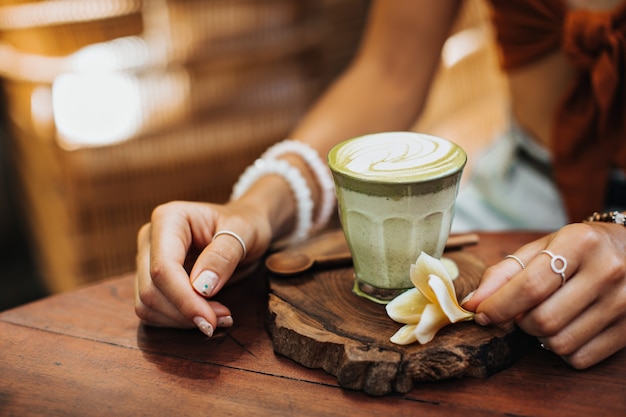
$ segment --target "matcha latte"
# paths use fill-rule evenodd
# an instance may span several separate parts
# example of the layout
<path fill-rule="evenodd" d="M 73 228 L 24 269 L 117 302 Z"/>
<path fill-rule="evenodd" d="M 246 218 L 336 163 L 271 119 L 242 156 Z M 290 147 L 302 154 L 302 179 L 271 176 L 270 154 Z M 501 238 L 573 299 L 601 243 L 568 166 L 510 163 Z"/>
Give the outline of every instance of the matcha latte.
<path fill-rule="evenodd" d="M 342 227 L 353 257 L 356 279 L 355 292 L 378 302 L 387 302 L 412 285 L 409 276 L 409 269 L 422 251 L 438 258 L 442 255 L 450 230 L 460 178 L 467 159 L 465 152 L 452 142 L 432 136 L 410 132 L 388 132 L 363 136 L 345 141 L 335 146 L 328 155 L 328 162 L 334 178 Z"/>

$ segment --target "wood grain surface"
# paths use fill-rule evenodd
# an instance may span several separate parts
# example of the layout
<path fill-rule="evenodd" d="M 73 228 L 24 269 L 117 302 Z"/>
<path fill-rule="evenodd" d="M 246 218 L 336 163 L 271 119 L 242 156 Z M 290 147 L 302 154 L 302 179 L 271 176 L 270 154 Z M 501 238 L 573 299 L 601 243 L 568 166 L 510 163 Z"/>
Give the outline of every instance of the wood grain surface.
<path fill-rule="evenodd" d="M 535 341 L 513 365 L 486 378 L 466 377 L 416 383 L 410 392 L 375 396 L 342 387 L 335 376 L 321 369 L 311 369 L 275 352 L 266 327 L 268 286 L 264 274 L 260 273 L 222 289 L 218 299 L 231 309 L 235 322 L 232 328 L 218 329 L 211 339 L 196 329 L 155 328 L 140 324 L 133 310 L 134 273 L 47 298 L 0 313 L 0 416 L 38 417 L 45 416 L 137 416 L 164 417 L 206 414 L 225 416 L 315 417 L 320 416 L 441 416 L 452 417 L 513 416 L 562 417 L 626 415 L 626 349 L 586 371 L 576 371 L 551 352 L 541 349 Z M 489 265 L 542 234 L 529 232 L 481 233 L 479 244 L 463 249 Z M 333 354 L 330 348 L 328 352 L 319 352 L 321 357 Z"/>
<path fill-rule="evenodd" d="M 351 267 L 316 271 L 295 278 L 270 277 L 269 328 L 275 351 L 309 368 L 320 368 L 337 377 L 339 384 L 345 388 L 360 389 L 371 395 L 382 395 L 394 392 L 406 393 L 410 391 L 416 382 L 438 380 L 465 376 L 486 377 L 509 366 L 517 360 L 523 352 L 527 338 L 511 323 L 499 326 L 481 327 L 472 322 L 456 323 L 441 330 L 432 342 L 422 345 L 418 343 L 405 346 L 393 344 L 388 340 L 402 325 L 393 321 L 387 316 L 384 306 L 359 297 L 352 292 L 354 273 Z M 471 253 L 460 251 L 447 252 L 444 256 L 455 261 L 461 274 L 454 282 L 459 300 L 476 287 L 485 266 L 481 260 Z"/>

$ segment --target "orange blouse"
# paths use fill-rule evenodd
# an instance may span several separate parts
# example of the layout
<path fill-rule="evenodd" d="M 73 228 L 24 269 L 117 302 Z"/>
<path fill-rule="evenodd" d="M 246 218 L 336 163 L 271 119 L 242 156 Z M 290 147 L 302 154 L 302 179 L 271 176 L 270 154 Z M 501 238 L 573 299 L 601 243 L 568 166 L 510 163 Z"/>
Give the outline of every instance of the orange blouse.
<path fill-rule="evenodd" d="M 501 51 L 502 65 L 505 70 L 518 68 L 561 48 L 577 72 L 573 83 L 565 95 L 555 115 L 553 126 L 552 154 L 555 179 L 559 187 L 570 221 L 580 221 L 591 213 L 602 209 L 605 197 L 607 181 L 612 168 L 626 169 L 626 2 L 612 11 L 570 10 L 562 0 L 490 0 L 492 17 Z"/>

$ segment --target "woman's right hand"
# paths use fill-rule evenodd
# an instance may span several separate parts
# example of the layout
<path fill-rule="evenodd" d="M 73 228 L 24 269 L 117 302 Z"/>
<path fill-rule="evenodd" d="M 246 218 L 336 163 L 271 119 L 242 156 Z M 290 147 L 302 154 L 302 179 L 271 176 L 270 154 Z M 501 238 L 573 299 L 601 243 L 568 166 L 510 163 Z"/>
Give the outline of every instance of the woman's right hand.
<path fill-rule="evenodd" d="M 231 312 L 226 306 L 211 299 L 229 280 L 241 262 L 242 267 L 251 266 L 267 251 L 271 241 L 272 233 L 268 220 L 256 210 L 245 203 L 238 201 L 224 205 L 190 202 L 172 202 L 157 207 L 152 214 L 151 222 L 142 227 L 138 235 L 137 271 L 135 291 L 135 310 L 138 317 L 146 324 L 156 326 L 187 328 L 197 327 L 210 337 L 216 327 L 232 326 Z M 243 260 L 244 248 L 236 238 L 227 234 L 221 234 L 213 240 L 215 233 L 226 230 L 235 233 L 245 242 L 246 255 Z M 189 272 L 186 266 L 190 260 L 194 262 Z M 195 260 L 189 258 L 199 253 Z"/>

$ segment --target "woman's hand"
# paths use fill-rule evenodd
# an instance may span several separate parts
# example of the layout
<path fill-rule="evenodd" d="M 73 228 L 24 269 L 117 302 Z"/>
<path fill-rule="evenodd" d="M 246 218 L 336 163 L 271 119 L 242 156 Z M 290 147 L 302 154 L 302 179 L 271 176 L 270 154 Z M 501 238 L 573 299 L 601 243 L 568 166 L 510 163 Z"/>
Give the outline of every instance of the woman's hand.
<path fill-rule="evenodd" d="M 626 229 L 621 225 L 606 223 L 579 223 L 569 225 L 554 233 L 524 246 L 514 253 L 520 263 L 514 258 L 507 258 L 486 270 L 478 288 L 463 307 L 477 312 L 476 321 L 480 324 L 500 323 L 513 319 L 519 327 L 527 333 L 538 337 L 543 346 L 559 355 L 576 369 L 583 369 L 598 363 L 626 346 Z M 563 268 L 565 280 L 563 286 L 560 272 Z M 552 262 L 552 255 L 563 257 L 565 264 L 559 257 Z"/>
<path fill-rule="evenodd" d="M 145 323 L 150 325 L 185 328 L 196 326 L 210 337 L 217 326 L 224 327 L 232 325 L 231 313 L 227 307 L 215 301 L 207 301 L 223 287 L 241 262 L 243 268 L 252 266 L 266 251 L 271 241 L 271 231 L 267 220 L 244 203 L 238 202 L 222 205 L 188 202 L 172 202 L 157 207 L 152 214 L 151 223 L 144 225 L 138 235 L 137 269 L 135 307 L 136 314 Z M 232 235 L 222 234 L 213 239 L 215 233 L 225 230 L 235 233 L 243 240 L 244 246 Z M 192 257 L 199 253 L 189 273 L 185 267 Z"/>

